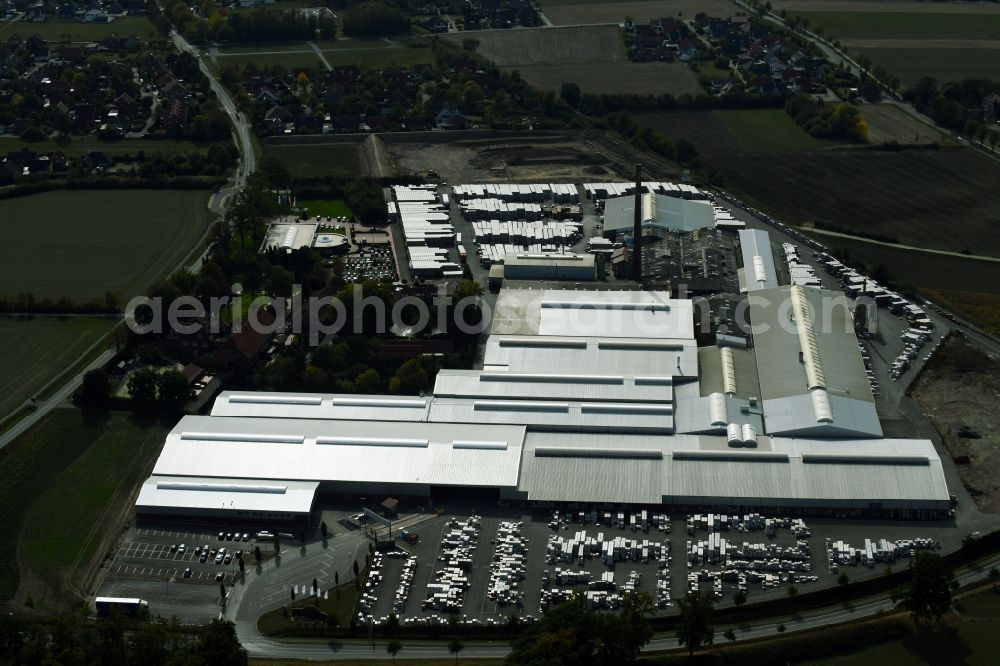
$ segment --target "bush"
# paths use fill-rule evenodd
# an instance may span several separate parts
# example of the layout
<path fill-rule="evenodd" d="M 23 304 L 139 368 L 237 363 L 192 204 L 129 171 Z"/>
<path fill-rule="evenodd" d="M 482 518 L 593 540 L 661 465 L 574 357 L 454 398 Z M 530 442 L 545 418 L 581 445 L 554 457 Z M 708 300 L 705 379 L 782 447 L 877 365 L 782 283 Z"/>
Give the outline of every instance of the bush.
<path fill-rule="evenodd" d="M 29 142 L 38 142 L 47 140 L 48 136 L 41 128 L 33 126 L 24 130 L 19 136 L 22 141 Z"/>
<path fill-rule="evenodd" d="M 366 37 L 394 35 L 410 32 L 410 24 L 408 20 L 400 11 L 381 2 L 373 1 L 364 2 L 344 13 L 344 32 L 349 35 Z"/>

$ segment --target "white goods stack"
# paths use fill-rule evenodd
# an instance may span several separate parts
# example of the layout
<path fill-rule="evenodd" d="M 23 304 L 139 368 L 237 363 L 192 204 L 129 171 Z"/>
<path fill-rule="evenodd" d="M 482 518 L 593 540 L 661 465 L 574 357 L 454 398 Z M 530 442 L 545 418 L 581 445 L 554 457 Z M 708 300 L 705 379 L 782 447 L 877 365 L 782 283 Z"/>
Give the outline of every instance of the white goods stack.
<path fill-rule="evenodd" d="M 525 594 L 519 589 L 519 583 L 525 576 L 528 540 L 522 535 L 523 524 L 518 521 L 507 521 L 499 523 L 494 556 L 490 566 L 490 577 L 486 596 L 501 606 L 521 603 Z"/>
<path fill-rule="evenodd" d="M 480 517 L 472 516 L 463 522 L 453 518 L 448 524 L 449 530 L 442 536 L 440 553 L 437 559 L 444 567 L 435 571 L 433 579 L 427 586 L 426 598 L 421 602 L 421 608 L 456 612 L 460 611 L 464 602 L 465 593 L 469 585 L 468 572 L 471 568 L 480 530 Z"/>

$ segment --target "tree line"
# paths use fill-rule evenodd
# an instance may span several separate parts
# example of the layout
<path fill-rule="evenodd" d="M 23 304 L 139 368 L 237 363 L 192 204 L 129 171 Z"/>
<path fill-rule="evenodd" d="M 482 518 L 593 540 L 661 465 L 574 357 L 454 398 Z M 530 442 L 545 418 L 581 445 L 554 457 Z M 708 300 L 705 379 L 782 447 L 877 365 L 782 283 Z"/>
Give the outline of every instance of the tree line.
<path fill-rule="evenodd" d="M 117 614 L 99 622 L 89 621 L 82 612 L 65 614 L 44 619 L 30 618 L 4 614 L 0 619 L 0 663 L 34 666 L 53 664 L 72 666 L 144 664 L 159 666 L 245 666 L 248 662 L 247 652 L 239 642 L 232 622 L 217 620 L 199 629 L 181 625 L 177 619 L 167 620 L 158 618 L 150 622 L 138 622 Z"/>

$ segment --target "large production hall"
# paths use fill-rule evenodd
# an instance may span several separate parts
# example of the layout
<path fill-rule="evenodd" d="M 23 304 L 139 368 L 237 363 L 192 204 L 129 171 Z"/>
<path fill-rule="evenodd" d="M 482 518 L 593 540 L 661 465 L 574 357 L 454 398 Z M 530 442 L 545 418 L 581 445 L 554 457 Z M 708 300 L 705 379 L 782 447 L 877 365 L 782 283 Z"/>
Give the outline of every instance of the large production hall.
<path fill-rule="evenodd" d="M 184 416 L 172 431 L 136 503 L 137 514 L 147 516 L 309 522 L 317 496 L 379 495 L 431 499 L 469 493 L 505 502 L 541 506 L 663 506 L 676 511 L 779 511 L 790 513 L 936 518 L 948 511 L 950 500 L 941 461 L 930 439 L 884 439 L 845 297 L 840 293 L 798 286 L 771 287 L 758 282 L 748 313 L 754 332 L 750 344 L 697 345 L 694 302 L 657 291 L 597 291 L 503 288 L 498 298 L 481 370 L 440 370 L 433 394 L 424 397 L 224 392 L 207 416 Z"/>

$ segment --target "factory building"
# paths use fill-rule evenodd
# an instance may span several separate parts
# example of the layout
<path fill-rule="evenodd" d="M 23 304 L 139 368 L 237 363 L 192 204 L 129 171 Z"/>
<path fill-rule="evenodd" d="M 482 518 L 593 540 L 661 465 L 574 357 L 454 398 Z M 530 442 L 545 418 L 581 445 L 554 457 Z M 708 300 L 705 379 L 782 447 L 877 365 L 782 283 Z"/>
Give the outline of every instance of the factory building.
<path fill-rule="evenodd" d="M 670 298 L 665 292 L 503 289 L 499 296 L 481 370 L 441 370 L 432 395 L 419 397 L 227 392 L 218 397 L 209 416 L 186 416 L 173 429 L 135 507 L 143 515 L 306 520 L 318 495 L 382 495 L 439 499 L 470 492 L 517 504 L 587 506 L 655 505 L 677 510 L 774 511 L 833 515 L 935 517 L 949 509 L 949 495 L 940 458 L 929 440 L 883 439 L 851 326 L 848 313 L 821 301 L 834 296 L 815 289 L 782 287 L 757 291 L 771 300 L 749 315 L 757 327 L 751 347 L 696 346 L 693 301 Z"/>

